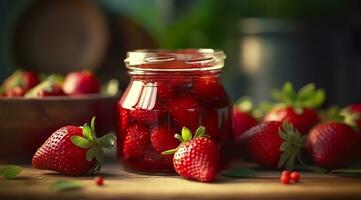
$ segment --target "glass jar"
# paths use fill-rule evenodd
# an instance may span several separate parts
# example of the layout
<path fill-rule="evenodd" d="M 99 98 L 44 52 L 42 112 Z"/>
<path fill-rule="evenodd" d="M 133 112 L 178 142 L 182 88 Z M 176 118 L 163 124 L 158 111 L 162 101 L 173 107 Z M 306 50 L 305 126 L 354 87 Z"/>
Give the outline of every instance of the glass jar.
<path fill-rule="evenodd" d="M 179 141 L 173 137 L 175 133 L 180 133 L 183 127 L 187 127 L 194 133 L 197 128 L 202 125 L 206 128 L 206 132 L 217 144 L 223 158 L 227 158 L 224 150 L 232 136 L 232 124 L 231 116 L 232 108 L 230 99 L 221 83 L 220 77 L 224 63 L 225 56 L 222 51 L 209 49 L 186 49 L 182 50 L 139 50 L 128 52 L 125 62 L 131 79 L 129 84 L 118 104 L 117 154 L 124 168 L 129 171 L 151 173 L 170 173 L 174 172 L 171 155 L 161 155 L 163 151 L 175 148 L 179 145 Z"/>

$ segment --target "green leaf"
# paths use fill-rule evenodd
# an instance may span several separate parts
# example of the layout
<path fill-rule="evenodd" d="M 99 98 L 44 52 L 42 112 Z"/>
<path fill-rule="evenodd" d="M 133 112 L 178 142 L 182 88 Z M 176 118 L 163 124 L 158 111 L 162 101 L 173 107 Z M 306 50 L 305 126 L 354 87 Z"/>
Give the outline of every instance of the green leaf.
<path fill-rule="evenodd" d="M 73 136 L 71 137 L 70 138 L 70 139 L 74 145 L 75 145 L 81 148 L 88 148 L 92 145 L 91 144 L 86 138 L 79 136 Z"/>
<path fill-rule="evenodd" d="M 94 148 L 95 157 L 98 163 L 102 164 L 104 163 L 104 159 L 103 158 L 104 152 L 102 148 Z"/>
<path fill-rule="evenodd" d="M 252 169 L 246 168 L 234 168 L 221 172 L 221 175 L 228 177 L 241 178 L 252 178 L 256 177 L 256 171 Z"/>
<path fill-rule="evenodd" d="M 307 100 L 302 102 L 302 106 L 304 107 L 311 108 L 316 108 L 320 106 L 324 103 L 325 99 L 325 93 L 323 89 L 318 89 L 313 96 L 313 97 Z"/>
<path fill-rule="evenodd" d="M 108 134 L 106 135 L 105 135 L 100 138 L 99 139 L 98 141 L 101 146 L 105 148 L 112 148 L 115 144 L 116 137 L 112 134 Z"/>
<path fill-rule="evenodd" d="M 52 182 L 49 187 L 51 188 L 50 189 L 58 192 L 62 191 L 75 190 L 81 189 L 83 187 L 79 184 L 71 181 L 62 180 L 59 180 Z"/>
<path fill-rule="evenodd" d="M 312 171 L 313 173 L 320 174 L 324 174 L 328 171 L 325 169 L 320 167 L 307 165 L 302 165 L 304 166 L 297 166 L 296 165 L 295 170 L 304 171 Z"/>
<path fill-rule="evenodd" d="M 272 90 L 271 95 L 274 100 L 279 102 L 283 102 L 284 101 L 284 97 L 282 91 L 278 90 Z"/>
<path fill-rule="evenodd" d="M 5 166 L 0 166 L 0 176 L 1 176 L 5 179 L 12 179 L 18 176 L 22 170 L 23 168 L 19 166 L 15 165 L 3 165 Z"/>
<path fill-rule="evenodd" d="M 315 94 L 315 85 L 314 83 L 310 83 L 308 84 L 307 84 L 300 89 L 299 90 L 297 96 L 298 100 L 302 101 L 305 100 L 309 99 L 311 97 Z"/>
<path fill-rule="evenodd" d="M 296 95 L 296 94 L 293 87 L 292 83 L 287 81 L 284 85 L 282 91 L 283 94 L 285 99 L 283 100 L 287 101 L 284 103 L 292 104 L 295 99 Z"/>
<path fill-rule="evenodd" d="M 174 136 L 174 138 L 178 139 L 179 141 L 183 143 L 183 139 L 182 136 L 176 133 Z"/>
<path fill-rule="evenodd" d="M 95 153 L 93 149 L 89 149 L 86 154 L 86 160 L 90 162 L 91 161 L 92 161 L 95 155 Z"/>
<path fill-rule="evenodd" d="M 203 137 L 205 134 L 205 127 L 201 126 L 196 130 L 196 132 L 194 136 L 194 138 L 201 137 Z"/>
<path fill-rule="evenodd" d="M 338 169 L 330 171 L 331 174 L 348 175 L 354 175 L 361 176 L 361 168 L 347 168 L 343 169 Z"/>
<path fill-rule="evenodd" d="M 96 132 L 95 129 L 95 123 L 96 117 L 94 116 L 91 121 L 91 126 L 92 134 L 94 137 Z"/>
<path fill-rule="evenodd" d="M 168 150 L 162 152 L 163 155 L 171 155 L 175 153 L 178 149 L 177 147 L 176 149 L 172 149 Z"/>
<path fill-rule="evenodd" d="M 92 141 L 94 139 L 93 135 L 92 130 L 87 123 L 85 123 L 82 128 L 82 130 L 84 137 L 90 141 Z"/>
<path fill-rule="evenodd" d="M 188 128 L 184 127 L 183 127 L 182 131 L 182 135 L 183 141 L 184 142 L 190 141 L 192 138 L 192 134 L 190 130 Z"/>
<path fill-rule="evenodd" d="M 253 102 L 251 97 L 245 96 L 246 97 L 241 97 L 241 98 L 237 100 L 236 104 L 239 109 L 244 112 L 250 112 L 252 111 L 254 107 Z"/>

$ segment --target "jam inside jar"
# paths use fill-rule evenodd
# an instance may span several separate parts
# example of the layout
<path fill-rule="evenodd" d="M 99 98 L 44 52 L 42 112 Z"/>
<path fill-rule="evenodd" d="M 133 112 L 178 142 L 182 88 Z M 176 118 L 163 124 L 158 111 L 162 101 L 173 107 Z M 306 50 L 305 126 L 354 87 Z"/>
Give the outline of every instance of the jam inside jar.
<path fill-rule="evenodd" d="M 207 135 L 215 141 L 223 158 L 227 159 L 225 148 L 232 136 L 232 125 L 231 114 L 232 110 L 231 101 L 222 84 L 220 78 L 224 64 L 225 55 L 222 51 L 209 49 L 187 49 L 183 50 L 139 50 L 128 52 L 125 61 L 131 80 L 118 104 L 117 155 L 124 168 L 129 171 L 147 173 L 173 173 L 172 155 L 161 155 L 163 151 L 175 148 L 181 143 L 173 137 L 175 133 L 181 133 L 183 126 L 188 128 L 194 133 L 199 126 L 204 126 Z"/>

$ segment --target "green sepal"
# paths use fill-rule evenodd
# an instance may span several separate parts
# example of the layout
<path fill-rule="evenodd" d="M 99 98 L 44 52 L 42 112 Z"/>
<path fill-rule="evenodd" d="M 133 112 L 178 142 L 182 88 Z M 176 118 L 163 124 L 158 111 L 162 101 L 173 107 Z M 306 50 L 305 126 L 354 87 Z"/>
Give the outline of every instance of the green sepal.
<path fill-rule="evenodd" d="M 201 126 L 199 128 L 198 126 L 198 130 L 197 128 L 195 135 L 194 136 L 194 138 L 203 137 L 205 136 L 205 127 Z"/>
<path fill-rule="evenodd" d="M 288 80 L 283 86 L 281 90 L 273 90 L 272 93 L 272 98 L 276 101 L 280 103 L 284 106 L 291 106 L 295 108 L 296 113 L 301 113 L 304 111 L 300 109 L 307 108 L 316 108 L 322 105 L 325 100 L 325 91 L 322 89 L 316 89 L 315 85 L 312 83 L 307 84 L 302 87 L 297 91 L 296 92 L 292 84 Z"/>
<path fill-rule="evenodd" d="M 98 141 L 100 145 L 104 148 L 112 148 L 115 144 L 116 139 L 115 135 L 111 134 L 106 134 L 108 135 L 105 135 L 100 138 L 99 139 Z"/>
<path fill-rule="evenodd" d="M 95 155 L 95 153 L 93 149 L 89 149 L 86 154 L 86 160 L 90 162 L 91 161 L 92 161 Z"/>
<path fill-rule="evenodd" d="M 302 149 L 304 143 L 305 137 L 306 136 L 302 135 L 295 129 L 293 127 L 290 123 L 286 122 L 285 121 L 279 131 L 279 136 L 285 141 L 281 144 L 280 149 L 281 153 L 280 158 L 278 165 L 279 169 L 283 167 L 289 170 L 293 170 L 296 160 L 297 160 L 301 163 L 303 162 L 300 158 L 301 149 Z"/>
<path fill-rule="evenodd" d="M 82 131 L 85 138 L 91 141 L 95 138 L 93 136 L 93 132 L 92 130 L 87 123 L 85 123 L 82 128 Z"/>
<path fill-rule="evenodd" d="M 208 137 L 210 137 L 209 136 L 205 134 L 206 130 L 205 127 L 201 126 L 199 127 L 198 127 L 193 137 L 191 131 L 186 127 L 184 127 L 183 126 L 181 136 L 180 134 L 176 134 L 173 136 L 181 142 L 180 146 L 181 145 L 191 140 L 193 139 L 191 138 Z M 173 154 L 178 150 L 179 146 L 177 148 L 168 150 L 162 152 L 163 155 L 169 155 Z"/>
<path fill-rule="evenodd" d="M 183 142 L 186 142 L 191 140 L 192 138 L 192 134 L 190 130 L 186 127 L 184 127 L 183 126 L 182 131 L 181 135 L 182 133 Z"/>
<path fill-rule="evenodd" d="M 91 146 L 91 144 L 89 140 L 83 137 L 79 136 L 71 136 L 70 139 L 74 145 L 78 146 L 76 147 L 85 148 L 90 148 Z"/>
<path fill-rule="evenodd" d="M 82 128 L 83 137 L 79 136 L 72 136 L 70 139 L 74 145 L 75 145 L 82 148 L 88 149 L 86 153 L 85 159 L 89 162 L 93 161 L 94 158 L 96 161 L 96 167 L 95 167 L 88 173 L 96 173 L 100 170 L 101 166 L 104 162 L 103 156 L 104 152 L 103 148 L 111 148 L 115 145 L 116 139 L 116 137 L 112 134 L 107 134 L 99 138 L 96 137 L 95 128 L 95 117 L 93 117 L 91 122 L 91 126 L 89 126 L 86 122 Z"/>
<path fill-rule="evenodd" d="M 176 149 L 172 149 L 168 150 L 162 152 L 163 155 L 171 155 L 175 153 L 178 149 L 177 147 Z"/>
<path fill-rule="evenodd" d="M 350 108 L 348 106 L 340 111 L 340 114 L 343 118 L 343 122 L 347 124 L 357 131 L 358 127 L 357 122 L 360 118 L 361 120 L 361 113 L 357 112 L 352 112 Z"/>

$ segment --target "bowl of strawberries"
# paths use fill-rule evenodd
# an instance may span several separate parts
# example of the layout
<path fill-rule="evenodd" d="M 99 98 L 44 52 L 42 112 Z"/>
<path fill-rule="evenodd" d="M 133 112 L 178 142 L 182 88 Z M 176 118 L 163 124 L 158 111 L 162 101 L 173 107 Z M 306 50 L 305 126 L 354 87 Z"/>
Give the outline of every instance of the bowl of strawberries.
<path fill-rule="evenodd" d="M 94 115 L 97 119 L 97 132 L 101 135 L 113 131 L 115 124 L 115 114 L 118 97 L 118 81 L 112 80 L 102 86 L 100 82 L 92 72 L 88 71 L 80 71 L 72 72 L 64 76 L 55 74 L 46 76 L 37 74 L 30 71 L 18 70 L 3 81 L 0 90 L 0 125 L 1 129 L 0 140 L 0 162 L 11 161 L 31 161 L 31 156 L 42 143 L 58 128 L 69 124 L 81 126 L 84 121 L 89 121 Z"/>

